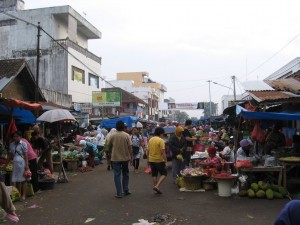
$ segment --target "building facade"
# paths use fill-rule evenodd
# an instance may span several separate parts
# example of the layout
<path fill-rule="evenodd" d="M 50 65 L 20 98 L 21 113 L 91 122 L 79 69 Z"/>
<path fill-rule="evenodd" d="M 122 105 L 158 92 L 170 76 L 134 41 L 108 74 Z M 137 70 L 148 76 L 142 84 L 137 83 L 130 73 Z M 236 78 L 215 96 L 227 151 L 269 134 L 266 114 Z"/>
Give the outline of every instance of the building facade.
<path fill-rule="evenodd" d="M 101 32 L 90 23 L 70 6 L 63 6 L 25 10 L 23 1 L 19 0 L 0 0 L 0 11 L 5 12 L 0 15 L 0 33 L 1 37 L 0 48 L 0 59 L 19 58 L 25 58 L 47 101 L 63 105 L 70 105 L 74 102 L 81 102 L 85 103 L 92 102 L 92 91 L 97 91 L 101 90 L 101 79 L 100 75 L 101 67 L 101 58 L 88 51 L 88 39 L 101 39 Z M 39 71 L 37 74 L 37 43 L 38 23 L 40 23 Z"/>
<path fill-rule="evenodd" d="M 125 72 L 123 73 L 117 73 L 117 80 L 109 82 L 111 83 L 106 86 L 114 85 L 113 86 L 119 87 L 131 93 L 146 102 L 148 106 L 147 113 L 144 118 L 152 120 L 158 120 L 159 115 L 158 104 L 160 102 L 164 102 L 164 94 L 168 89 L 163 85 L 154 81 L 149 78 L 149 74 L 146 72 Z"/>

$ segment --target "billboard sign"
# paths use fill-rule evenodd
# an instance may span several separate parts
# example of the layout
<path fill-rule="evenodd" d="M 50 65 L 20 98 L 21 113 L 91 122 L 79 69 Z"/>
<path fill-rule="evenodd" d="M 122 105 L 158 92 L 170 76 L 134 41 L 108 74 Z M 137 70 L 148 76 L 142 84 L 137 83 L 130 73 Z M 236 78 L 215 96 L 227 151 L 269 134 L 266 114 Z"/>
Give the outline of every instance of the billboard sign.
<path fill-rule="evenodd" d="M 190 110 L 197 109 L 197 103 L 168 103 L 168 110 L 179 110 L 188 109 Z"/>
<path fill-rule="evenodd" d="M 117 106 L 121 106 L 121 92 L 107 92 L 93 91 L 92 94 L 92 102 L 93 106 L 111 106 L 113 107 Z"/>

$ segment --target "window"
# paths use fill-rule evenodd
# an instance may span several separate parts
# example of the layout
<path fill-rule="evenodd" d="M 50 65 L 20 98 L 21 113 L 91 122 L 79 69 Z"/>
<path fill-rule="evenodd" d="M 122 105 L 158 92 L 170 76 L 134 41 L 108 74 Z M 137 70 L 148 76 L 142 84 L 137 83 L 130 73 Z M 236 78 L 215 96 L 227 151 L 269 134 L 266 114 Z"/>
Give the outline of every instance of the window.
<path fill-rule="evenodd" d="M 99 77 L 95 75 L 89 73 L 89 86 L 91 86 L 95 87 L 99 89 Z"/>
<path fill-rule="evenodd" d="M 85 76 L 84 71 L 80 69 L 73 66 L 72 67 L 72 80 L 82 82 L 84 85 L 85 81 Z"/>

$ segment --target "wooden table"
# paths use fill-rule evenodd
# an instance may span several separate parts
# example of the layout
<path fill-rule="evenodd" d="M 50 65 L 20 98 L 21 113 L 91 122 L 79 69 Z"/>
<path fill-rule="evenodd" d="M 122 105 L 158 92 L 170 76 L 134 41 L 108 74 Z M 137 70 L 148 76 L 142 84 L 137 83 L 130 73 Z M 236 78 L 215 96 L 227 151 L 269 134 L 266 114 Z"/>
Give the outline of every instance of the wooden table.
<path fill-rule="evenodd" d="M 284 161 L 280 161 L 280 163 L 283 167 L 284 168 L 283 177 L 283 185 L 286 189 L 287 183 L 286 173 L 290 170 L 296 166 L 300 166 L 300 161 L 296 162 L 290 162 Z"/>
<path fill-rule="evenodd" d="M 238 171 L 239 173 L 244 172 L 258 173 L 273 172 L 278 172 L 278 179 L 277 181 L 278 185 L 284 185 L 283 179 L 285 175 L 285 170 L 283 166 L 269 167 L 257 166 L 259 167 L 245 168 L 239 168 Z"/>

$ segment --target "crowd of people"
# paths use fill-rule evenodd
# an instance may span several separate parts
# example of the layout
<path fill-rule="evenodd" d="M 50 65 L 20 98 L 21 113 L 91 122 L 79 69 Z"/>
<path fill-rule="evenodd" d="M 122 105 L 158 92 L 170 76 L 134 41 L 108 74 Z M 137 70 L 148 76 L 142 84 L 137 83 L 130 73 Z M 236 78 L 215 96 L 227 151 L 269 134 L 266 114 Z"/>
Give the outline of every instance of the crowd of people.
<path fill-rule="evenodd" d="M 175 133 L 168 135 L 166 142 L 165 128 L 159 126 L 152 129 L 152 127 L 144 126 L 139 122 L 133 127 L 128 129 L 123 121 L 118 121 L 115 128 L 108 130 L 103 126 L 85 130 L 82 134 L 79 139 L 75 136 L 71 138 L 64 132 L 64 137 L 68 140 L 75 141 L 81 149 L 84 158 L 86 158 L 90 167 L 95 167 L 95 156 L 99 156 L 101 164 L 104 155 L 107 162 L 107 170 L 113 170 L 115 189 L 116 191 L 115 198 L 122 198 L 131 194 L 129 187 L 129 178 L 130 166 L 132 166 L 134 172 L 138 174 L 141 158 L 147 159 L 147 164 L 151 169 L 153 188 L 154 193 L 159 195 L 162 194 L 161 186 L 167 177 L 167 162 L 169 156 L 172 162 L 172 176 L 174 180 L 181 175 L 181 170 L 191 166 L 191 157 L 194 150 L 194 145 L 200 142 L 201 137 L 208 135 L 207 142 L 209 146 L 207 149 L 208 157 L 199 164 L 203 167 L 213 168 L 221 172 L 222 166 L 221 160 L 232 162 L 259 155 L 255 150 L 255 139 L 251 138 L 246 139 L 242 139 L 235 129 L 229 128 L 222 128 L 216 131 L 208 125 L 194 127 L 191 120 L 186 120 L 184 125 L 176 124 Z M 53 174 L 52 150 L 56 147 L 58 142 L 57 138 L 48 139 L 43 136 L 38 125 L 35 125 L 32 129 L 30 140 L 23 138 L 21 132 L 16 131 L 12 134 L 12 138 L 9 144 L 9 154 L 5 166 L 11 161 L 14 165 L 12 173 L 12 182 L 17 188 L 21 195 L 21 200 L 25 200 L 27 184 L 29 178 L 35 192 L 39 191 L 38 172 L 43 169 L 48 169 L 50 174 Z M 278 127 L 274 126 L 265 139 L 264 154 L 268 154 L 273 148 L 284 145 L 283 136 Z M 17 223 L 19 219 L 16 214 L 12 202 L 7 200 L 3 201 L 7 195 L 6 191 L 1 186 L 4 178 L 0 176 L 0 188 L 2 196 L 2 200 L 1 204 L 6 213 L 5 218 Z M 234 148 L 234 144 L 238 145 L 238 149 L 235 154 Z"/>

